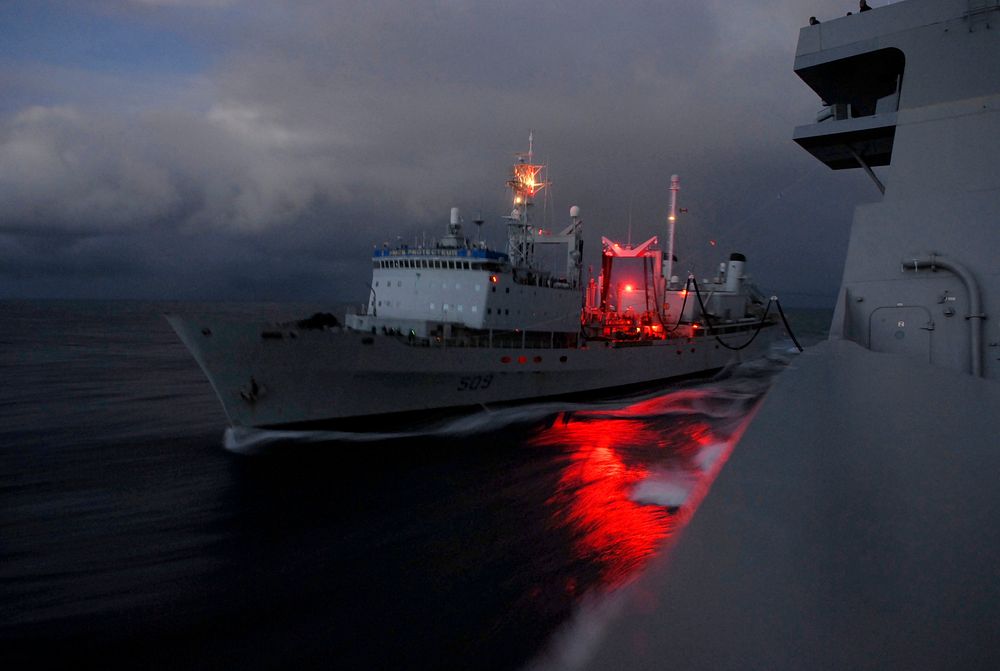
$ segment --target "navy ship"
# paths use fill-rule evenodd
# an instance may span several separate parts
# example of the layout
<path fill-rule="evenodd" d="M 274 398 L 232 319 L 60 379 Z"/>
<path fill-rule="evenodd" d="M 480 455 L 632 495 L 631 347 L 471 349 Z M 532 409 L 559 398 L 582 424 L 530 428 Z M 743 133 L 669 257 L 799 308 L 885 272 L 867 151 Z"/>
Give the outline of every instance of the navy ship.
<path fill-rule="evenodd" d="M 432 244 L 375 248 L 372 258 L 372 276 L 367 306 L 339 320 L 328 313 L 285 324 L 226 319 L 212 314 L 167 315 L 168 320 L 208 377 L 233 427 L 373 429 L 395 419 L 408 424 L 476 408 L 632 388 L 711 373 L 728 364 L 762 356 L 781 332 L 777 299 L 765 297 L 749 279 L 744 255 L 734 252 L 710 278 L 678 277 L 674 272 L 674 236 L 679 178 L 671 178 L 666 255 L 656 235 L 637 245 L 602 238 L 601 271 L 583 278 L 583 224 L 578 206 L 571 208 L 568 223 L 559 231 L 542 229 L 531 219 L 535 196 L 546 186 L 542 166 L 533 162 L 531 136 L 528 152 L 518 155 L 507 180 L 513 207 L 506 217 L 507 245 L 503 253 L 465 235 L 459 210 L 454 207 L 444 236 Z"/>
<path fill-rule="evenodd" d="M 794 129 L 794 141 L 828 167 L 868 173 L 882 200 L 857 207 L 829 340 L 806 350 L 775 382 L 699 509 L 668 553 L 610 607 L 582 616 L 579 631 L 565 639 L 586 642 L 586 650 L 561 648 L 539 663 L 541 668 L 854 669 L 1000 669 L 1000 650 L 995 641 L 1000 619 L 1000 319 L 1000 170 L 1000 4 L 995 0 L 907 0 L 836 18 L 811 21 L 799 34 L 794 71 L 818 95 L 823 106 L 815 121 Z"/>

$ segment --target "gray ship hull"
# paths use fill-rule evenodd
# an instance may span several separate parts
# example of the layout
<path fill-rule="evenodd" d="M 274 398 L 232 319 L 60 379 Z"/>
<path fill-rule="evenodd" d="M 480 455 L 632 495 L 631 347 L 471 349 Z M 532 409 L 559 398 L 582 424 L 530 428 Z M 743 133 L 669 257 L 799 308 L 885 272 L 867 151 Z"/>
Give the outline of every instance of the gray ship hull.
<path fill-rule="evenodd" d="M 386 415 L 416 421 L 433 419 L 444 412 L 607 391 L 711 373 L 729 364 L 757 358 L 767 352 L 780 329 L 768 322 L 749 346 L 739 350 L 728 349 L 711 336 L 675 338 L 645 343 L 607 343 L 599 341 L 577 348 L 522 348 L 419 346 L 397 336 L 374 335 L 343 329 L 312 330 L 220 318 L 216 315 L 167 315 L 168 320 L 211 382 L 232 426 L 279 428 L 350 424 L 352 428 L 381 428 Z M 745 343 L 755 330 L 725 335 L 725 342 L 736 347 Z"/>

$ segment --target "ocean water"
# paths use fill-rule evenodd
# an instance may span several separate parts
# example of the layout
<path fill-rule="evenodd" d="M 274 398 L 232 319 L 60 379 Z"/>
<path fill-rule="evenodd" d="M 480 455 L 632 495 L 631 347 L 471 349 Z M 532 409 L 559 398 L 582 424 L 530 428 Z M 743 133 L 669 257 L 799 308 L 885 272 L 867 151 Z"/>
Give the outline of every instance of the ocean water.
<path fill-rule="evenodd" d="M 532 405 L 457 418 L 432 428 L 389 434 L 226 432 L 223 413 L 196 365 L 162 318 L 162 312 L 193 307 L 287 319 L 308 316 L 319 306 L 231 305 L 198 306 L 139 302 L 0 302 L 0 656 L 5 668 L 95 664 L 141 668 L 520 668 L 542 652 L 585 600 L 599 599 L 631 581 L 654 554 L 665 551 L 710 485 L 773 379 L 790 356 L 790 341 L 778 344 L 773 357 L 724 372 L 715 378 L 616 401 Z M 799 341 L 808 344 L 824 337 L 830 311 L 787 311 Z"/>

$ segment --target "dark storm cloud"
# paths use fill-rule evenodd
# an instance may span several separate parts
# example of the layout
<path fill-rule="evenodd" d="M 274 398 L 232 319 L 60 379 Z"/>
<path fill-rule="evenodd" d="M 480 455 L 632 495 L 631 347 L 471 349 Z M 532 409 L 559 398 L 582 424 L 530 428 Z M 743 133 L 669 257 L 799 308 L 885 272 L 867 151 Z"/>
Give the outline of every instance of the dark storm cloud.
<path fill-rule="evenodd" d="M 465 2 L 270 3 L 181 0 L 135 0 L 130 3 L 93 2 L 88 6 L 118 22 L 138 21 L 178 35 L 212 53 L 211 65 L 199 73 L 113 71 L 21 61 L 0 63 L 0 79 L 11 93 L 0 113 L 0 228 L 11 242 L 39 232 L 88 238 L 78 252 L 112 276 L 130 273 L 130 282 L 155 294 L 239 297 L 254 277 L 294 294 L 315 292 L 309 282 L 343 283 L 330 291 L 349 297 L 362 294 L 369 244 L 438 231 L 452 204 L 493 221 L 509 207 L 501 185 L 513 151 L 526 149 L 528 129 L 535 130 L 537 157 L 548 162 L 553 183 L 545 212 L 558 222 L 572 203 L 583 206 L 591 251 L 601 235 L 647 237 L 661 232 L 670 173 L 681 173 L 686 216 L 680 236 L 687 264 L 706 274 L 733 245 L 748 254 L 760 282 L 791 289 L 808 270 L 807 293 L 833 293 L 851 209 L 841 204 L 869 194 L 857 175 L 833 177 L 789 141 L 793 125 L 808 122 L 819 102 L 790 72 L 797 30 L 818 8 L 787 0 L 734 7 L 737 3 Z M 42 259 L 30 244 L 7 244 L 0 276 L 44 264 L 50 277 L 79 275 L 80 267 L 59 256 Z M 486 230 L 500 244 L 499 225 L 490 222 Z"/>

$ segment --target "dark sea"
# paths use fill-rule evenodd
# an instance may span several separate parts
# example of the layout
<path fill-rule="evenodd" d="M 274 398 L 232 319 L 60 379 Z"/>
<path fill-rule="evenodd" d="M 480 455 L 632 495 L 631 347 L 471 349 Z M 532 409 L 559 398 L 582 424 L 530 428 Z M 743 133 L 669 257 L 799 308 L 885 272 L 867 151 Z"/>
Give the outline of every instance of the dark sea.
<path fill-rule="evenodd" d="M 680 528 L 717 473 L 776 374 L 792 356 L 790 340 L 778 344 L 770 358 L 723 372 L 714 379 L 668 387 L 644 396 L 592 403 L 542 404 L 485 412 L 394 434 L 225 432 L 226 419 L 207 381 L 161 315 L 191 309 L 298 319 L 323 308 L 316 306 L 126 302 L 0 301 L 0 663 L 5 669 L 92 666 L 146 668 L 518 669 L 543 653 L 584 601 L 602 598 L 631 581 Z M 795 334 L 807 345 L 824 337 L 831 316 L 828 310 L 787 310 Z"/>

